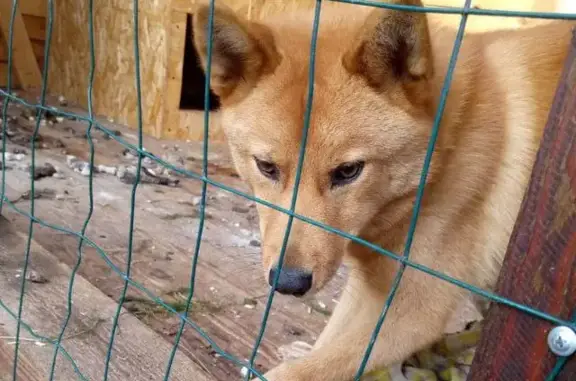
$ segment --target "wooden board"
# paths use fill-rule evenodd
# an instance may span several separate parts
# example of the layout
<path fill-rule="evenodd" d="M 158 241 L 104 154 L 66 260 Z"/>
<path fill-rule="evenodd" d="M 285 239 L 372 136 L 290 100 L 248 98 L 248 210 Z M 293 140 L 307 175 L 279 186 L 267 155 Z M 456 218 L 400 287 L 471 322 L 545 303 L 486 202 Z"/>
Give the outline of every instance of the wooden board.
<path fill-rule="evenodd" d="M 46 17 L 47 13 L 47 0 L 20 0 L 18 6 L 21 11 L 23 15 L 30 15 L 38 17 Z"/>
<path fill-rule="evenodd" d="M 85 377 L 90 380 L 102 379 L 112 319 L 118 305 L 94 287 L 81 276 L 76 276 L 73 296 L 73 313 L 63 345 L 70 354 Z M 124 311 L 116 338 L 110 369 L 109 380 L 139 380 L 162 379 L 171 348 L 170 344 L 133 316 Z M 69 267 L 60 263 L 57 258 L 33 242 L 30 264 L 32 270 L 39 271 L 46 279 L 48 283 L 40 284 L 28 282 L 24 302 L 23 321 L 45 336 L 54 337 L 58 333 L 65 315 L 66 292 L 71 272 Z M 0 217 L 0 279 L 1 299 L 13 311 L 17 311 L 20 290 L 21 272 L 26 244 L 26 237 L 15 230 L 5 218 Z M 28 332 L 23 330 L 21 337 L 19 369 L 20 379 L 33 381 L 45 380 L 49 373 L 53 349 L 51 345 L 38 345 Z M 13 363 L 14 345 L 10 344 L 15 333 L 15 322 L 4 310 L 0 310 L 0 369 L 4 375 Z M 208 381 L 208 377 L 186 356 L 177 355 L 170 379 Z M 61 380 L 77 379 L 69 362 L 60 356 L 56 369 L 56 379 Z"/>
<path fill-rule="evenodd" d="M 528 189 L 511 240 L 497 287 L 498 294 L 569 321 L 576 311 L 576 31 L 554 101 Z M 504 380 L 509 381 L 544 380 L 556 362 L 556 357 L 548 350 L 547 335 L 553 325 L 512 308 L 494 304 L 489 314 L 469 381 Z M 576 372 L 576 357 L 572 357 L 557 380 L 562 381 L 574 380 Z"/>
<path fill-rule="evenodd" d="M 180 112 L 179 108 L 182 83 L 182 79 L 183 63 L 185 47 L 186 34 L 187 14 L 182 12 L 172 11 L 170 14 L 171 20 L 168 32 L 168 38 L 170 43 L 166 45 L 168 50 L 167 55 L 168 60 L 166 68 L 166 80 L 164 94 L 165 94 L 163 124 L 156 126 L 154 136 L 172 139 L 184 140 L 188 139 L 188 129 L 182 127 L 180 121 Z"/>
<path fill-rule="evenodd" d="M 199 1 L 193 0 L 173 0 L 172 5 L 172 16 L 174 20 L 171 24 L 168 45 L 169 49 L 167 71 L 167 80 L 164 93 L 164 115 L 163 124 L 156 128 L 156 135 L 164 138 L 186 140 L 203 140 L 203 123 L 194 122 L 198 117 L 198 112 L 190 112 L 177 110 L 181 92 L 183 47 L 185 36 L 182 27 L 185 23 L 184 14 L 194 12 L 194 8 Z M 281 2 L 261 0 L 248 1 L 244 0 L 228 0 L 224 2 L 241 15 L 257 20 L 279 13 L 293 13 L 300 10 L 314 8 L 316 0 L 285 1 Z M 468 19 L 467 32 L 481 32 L 493 30 L 514 29 L 532 25 L 543 21 L 506 17 L 488 17 L 472 16 Z M 475 0 L 471 4 L 485 8 L 524 11 L 530 11 L 536 7 L 540 10 L 554 11 L 555 2 L 536 0 L 525 1 Z M 456 28 L 459 24 L 462 16 L 458 15 L 429 14 L 429 18 Z M 464 0 L 425 0 L 424 4 L 428 6 L 443 6 L 460 7 L 464 5 Z M 215 141 L 225 141 L 219 122 L 211 126 L 211 138 Z M 341 6 L 350 6 L 346 4 L 335 4 Z"/>
<path fill-rule="evenodd" d="M 256 210 L 251 202 L 209 186 L 209 205 L 197 273 L 192 320 L 208 333 L 221 348 L 241 359 L 248 359 L 260 326 L 265 299 L 269 288 L 261 264 Z M 200 194 L 201 182 L 180 178 L 182 186 L 176 188 L 146 184 L 139 186 L 137 196 L 132 279 L 169 302 L 175 294 L 180 305 L 189 288 L 191 260 L 199 221 L 195 201 Z M 279 347 L 298 341 L 313 343 L 334 306 L 345 272 L 343 268 L 333 283 L 318 295 L 303 300 L 277 295 L 264 340 L 257 361 L 259 368 L 269 369 L 280 361 Z M 94 180 L 94 211 L 87 234 L 105 250 L 111 261 L 122 269 L 126 266 L 131 186 L 110 175 L 98 174 Z M 80 229 L 86 216 L 89 203 L 87 178 L 69 169 L 61 147 L 37 151 L 37 164 L 49 162 L 58 168 L 64 179 L 46 178 L 36 183 L 37 189 L 51 189 L 64 198 L 45 197 L 36 201 L 36 215 L 48 222 L 74 230 Z M 184 333 L 181 345 L 182 353 L 201 365 L 213 379 L 226 381 L 239 378 L 240 368 L 222 357 L 217 356 L 212 348 L 189 326 Z M 79 274 L 103 293 L 117 301 L 123 281 L 92 248 L 86 248 Z M 128 309 L 170 343 L 174 340 L 179 324 L 179 318 L 160 311 L 148 303 L 142 293 L 131 287 L 128 296 L 136 300 L 129 303 Z M 163 141 L 145 137 L 144 145 L 148 151 L 172 161 L 171 156 L 182 158 L 186 168 L 197 173 L 201 171 L 202 143 Z M 67 153 L 86 159 L 87 145 L 83 135 L 87 124 L 65 120 L 57 125 L 40 127 L 44 142 L 53 136 L 63 141 Z M 67 266 L 73 266 L 77 258 L 77 238 L 38 225 L 35 231 L 34 239 Z M 214 180 L 243 191 L 248 190 L 235 173 L 226 150 L 221 144 L 213 143 L 210 147 L 209 174 Z M 118 165 L 127 163 L 122 155 L 123 147 L 112 140 L 103 139 L 101 132 L 94 131 L 97 164 Z M 29 172 L 13 169 L 7 172 L 8 198 L 15 201 L 29 189 Z M 3 213 L 21 233 L 27 232 L 28 220 L 5 206 Z M 135 144 L 136 138 L 130 130 L 101 120 L 109 129 L 121 131 L 123 139 Z M 22 109 L 11 103 L 10 115 L 20 115 Z M 17 207 L 27 210 L 30 202 L 22 200 L 17 203 Z M 34 99 L 38 94 L 21 91 L 27 99 Z M 32 123 L 19 117 L 18 122 L 32 128 Z M 49 96 L 48 105 L 57 105 L 57 100 Z M 69 111 L 80 112 L 75 107 Z M 9 151 L 17 147 L 9 145 Z"/>
<path fill-rule="evenodd" d="M 42 61 L 44 54 L 44 42 L 40 40 L 31 40 L 32 48 L 37 61 Z M 7 44 L 3 37 L 0 34 L 0 62 L 8 62 L 8 49 Z"/>
<path fill-rule="evenodd" d="M 97 66 L 93 91 L 94 110 L 96 114 L 106 116 L 135 129 L 137 125 L 137 96 L 135 83 L 134 30 L 132 2 L 116 0 L 111 2 L 94 2 L 95 51 Z M 88 1 L 62 0 L 55 2 L 55 19 L 51 55 L 49 91 L 54 94 L 63 95 L 70 101 L 87 107 L 87 92 L 90 63 L 88 19 Z M 155 128 L 162 125 L 164 95 L 163 91 L 166 79 L 168 18 L 166 10 L 168 1 L 141 1 L 139 11 L 139 24 L 143 123 L 145 133 L 155 137 Z"/>
<path fill-rule="evenodd" d="M 202 141 L 204 137 L 204 111 L 191 111 L 183 110 L 178 112 L 179 122 L 180 128 L 187 131 L 187 138 L 194 141 Z M 225 137 L 220 125 L 220 114 L 217 112 L 211 112 L 209 120 L 210 125 L 209 130 L 209 135 L 210 141 L 213 141 L 221 143 L 225 142 Z"/>
<path fill-rule="evenodd" d="M 7 87 L 8 58 L 8 51 L 6 42 L 0 33 L 0 87 Z M 32 39 L 31 43 L 37 63 L 39 68 L 43 68 L 44 62 L 44 42 L 40 40 L 36 40 Z M 21 88 L 18 78 L 16 74 L 15 68 L 13 66 L 12 82 L 12 86 L 15 90 Z"/>
<path fill-rule="evenodd" d="M 44 41 L 46 38 L 46 25 L 47 21 L 45 17 L 35 15 L 27 14 L 23 14 L 22 16 L 26 29 L 31 40 Z M 57 19 L 53 23 L 63 22 L 61 20 Z"/>
<path fill-rule="evenodd" d="M 185 114 L 180 113 L 179 106 L 182 82 L 181 76 L 185 31 L 185 15 L 193 12 L 199 0 L 140 1 L 140 45 L 144 132 L 150 136 L 184 140 L 201 139 L 203 126 L 191 126 Z M 95 28 L 98 32 L 96 47 L 97 69 L 93 94 L 95 112 L 132 128 L 136 128 L 137 116 L 133 50 L 133 15 L 132 2 L 119 0 L 94 4 Z M 49 90 L 85 107 L 87 102 L 86 91 L 89 66 L 87 2 L 68 0 L 55 1 L 55 19 Z M 310 9 L 315 5 L 315 0 L 293 0 L 281 1 L 259 0 L 222 0 L 229 6 L 251 19 L 258 19 L 280 12 L 290 13 L 302 9 Z M 470 17 L 468 30 L 481 30 L 503 28 L 517 28 L 525 23 L 520 19 Z M 511 0 L 499 3 L 497 8 L 516 9 L 529 9 L 534 1 L 519 2 Z M 32 39 L 40 36 L 39 24 L 35 21 L 33 30 L 24 15 Z M 427 4 L 449 5 L 457 0 L 429 0 Z M 460 16 L 445 16 L 448 23 L 458 24 Z M 213 139 L 223 141 L 217 132 Z M 494 2 L 479 0 L 481 4 Z"/>
<path fill-rule="evenodd" d="M 4 62 L 0 62 L 0 87 L 4 87 L 7 86 L 8 70 L 8 64 Z M 20 88 L 20 84 L 16 75 L 14 67 L 12 69 L 12 88 L 14 89 L 18 89 Z"/>
<path fill-rule="evenodd" d="M 21 85 L 26 88 L 35 87 L 39 87 L 41 83 L 41 73 L 31 44 L 29 35 L 21 13 L 18 9 L 15 15 L 13 28 L 13 60 L 15 71 Z M 11 12 L 12 8 L 12 1 L 8 0 L 0 0 L 0 27 L 5 41 L 9 39 Z"/>
<path fill-rule="evenodd" d="M 195 284 L 194 305 L 190 318 L 200 327 L 224 350 L 243 360 L 249 357 L 261 324 L 262 315 L 269 289 L 262 267 L 258 219 L 254 203 L 209 185 L 207 213 Z M 190 281 L 191 261 L 198 232 L 198 201 L 202 182 L 180 177 L 181 187 L 142 184 L 138 187 L 135 209 L 136 216 L 131 278 L 168 302 L 186 297 Z M 40 135 L 48 147 L 37 151 L 35 160 L 39 166 L 49 162 L 58 168 L 59 176 L 36 181 L 36 190 L 52 189 L 53 195 L 38 199 L 35 204 L 36 216 L 44 221 L 75 231 L 81 229 L 88 212 L 89 203 L 87 178 L 69 169 L 63 151 L 87 159 L 86 124 L 65 119 L 60 124 L 41 126 Z M 264 339 L 256 363 L 258 368 L 266 370 L 279 363 L 288 346 L 295 341 L 313 344 L 336 304 L 347 272 L 343 266 L 329 285 L 317 294 L 299 298 L 276 295 Z M 125 269 L 129 226 L 131 187 L 111 175 L 97 174 L 94 179 L 94 211 L 86 234 L 105 251 L 112 263 Z M 219 355 L 189 326 L 184 332 L 181 343 L 182 353 L 191 358 L 215 380 L 227 381 L 240 379 L 240 368 Z M 195 173 L 201 173 L 202 143 L 159 140 L 145 136 L 143 144 L 147 151 L 170 162 L 182 161 L 177 165 Z M 122 280 L 93 248 L 86 248 L 79 274 L 103 293 L 116 301 L 122 287 Z M 127 295 L 134 299 L 127 308 L 169 342 L 173 341 L 179 325 L 179 318 L 155 309 L 140 292 L 131 286 Z M 76 263 L 78 242 L 75 237 L 52 229 L 36 226 L 34 239 L 60 261 L 70 267 Z M 238 178 L 225 145 L 211 142 L 208 172 L 211 179 L 243 192 L 249 192 L 248 186 Z M 18 207 L 26 212 L 30 202 L 19 198 L 30 189 L 29 173 L 16 167 L 28 165 L 30 158 L 28 154 L 21 162 L 9 162 L 14 168 L 7 171 L 8 199 L 16 201 Z M 94 130 L 96 164 L 125 165 L 130 161 L 122 156 L 123 147 Z M 20 233 L 27 234 L 28 220 L 5 205 L 3 213 Z M 101 123 L 130 143 L 135 143 L 138 138 L 128 129 L 101 119 Z M 460 330 L 465 323 L 475 319 L 465 305 L 464 315 L 457 315 L 448 329 L 452 332 Z M 17 118 L 12 127 L 18 132 L 24 125 L 29 133 L 34 125 L 25 118 Z M 19 116 L 23 109 L 11 102 L 9 116 Z M 9 142 L 8 151 L 30 149 Z M 35 99 L 38 94 L 20 91 L 25 100 Z M 50 141 L 58 138 L 66 147 L 53 147 Z M 57 100 L 49 95 L 48 105 L 57 105 Z M 69 112 L 82 112 L 76 107 L 66 107 Z"/>

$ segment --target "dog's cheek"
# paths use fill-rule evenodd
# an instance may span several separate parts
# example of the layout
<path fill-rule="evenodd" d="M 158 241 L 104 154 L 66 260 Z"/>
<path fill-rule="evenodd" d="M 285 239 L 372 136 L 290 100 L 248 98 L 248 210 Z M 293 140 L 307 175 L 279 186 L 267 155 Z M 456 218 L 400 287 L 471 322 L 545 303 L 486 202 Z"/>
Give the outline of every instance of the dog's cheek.
<path fill-rule="evenodd" d="M 337 216 L 337 227 L 347 233 L 357 235 L 367 222 L 371 220 L 373 216 L 377 213 L 380 208 L 380 201 L 378 197 L 370 196 L 370 194 L 361 189 L 360 191 L 350 192 L 345 199 L 340 200 L 337 202 L 339 210 L 336 214 Z"/>

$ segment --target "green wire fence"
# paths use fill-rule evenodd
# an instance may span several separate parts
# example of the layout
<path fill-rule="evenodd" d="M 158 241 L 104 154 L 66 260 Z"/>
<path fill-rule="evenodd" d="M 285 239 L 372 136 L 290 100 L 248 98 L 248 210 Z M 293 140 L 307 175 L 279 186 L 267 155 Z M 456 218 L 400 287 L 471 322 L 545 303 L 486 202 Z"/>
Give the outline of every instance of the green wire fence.
<path fill-rule="evenodd" d="M 279 267 L 283 266 L 289 235 L 295 218 L 365 246 L 383 255 L 400 262 L 400 267 L 358 369 L 355 380 L 361 377 L 406 267 L 410 267 L 429 274 L 495 302 L 515 308 L 556 325 L 564 325 L 576 330 L 576 319 L 567 321 L 468 284 L 410 260 L 410 251 L 418 219 L 424 188 L 455 66 L 469 15 L 557 19 L 576 19 L 576 14 L 471 9 L 471 0 L 466 0 L 461 8 L 435 7 L 420 7 L 365 0 L 324 0 L 412 12 L 423 12 L 461 15 L 461 20 L 449 63 L 421 175 L 405 248 L 401 255 L 386 250 L 360 238 L 295 213 L 302 167 L 305 157 L 314 90 L 315 53 L 321 13 L 322 0 L 316 0 L 310 50 L 309 83 L 306 109 L 303 122 L 303 132 L 294 189 L 289 209 L 282 208 L 216 181 L 208 176 L 210 85 L 210 71 L 214 8 L 215 0 L 210 1 L 208 56 L 205 90 L 205 110 L 202 173 L 191 172 L 168 163 L 143 149 L 142 112 L 138 24 L 138 0 L 133 0 L 133 21 L 135 69 L 135 85 L 137 93 L 137 115 L 138 145 L 130 144 L 96 121 L 93 114 L 92 97 L 95 67 L 94 26 L 94 0 L 88 0 L 88 20 L 90 61 L 87 116 L 55 109 L 46 105 L 47 82 L 54 12 L 54 0 L 48 0 L 48 9 L 41 95 L 37 104 L 30 103 L 12 93 L 12 61 L 14 20 L 19 1 L 13 0 L 9 27 L 7 88 L 0 91 L 3 100 L 2 115 L 2 161 L 5 161 L 7 138 L 7 111 L 11 101 L 36 109 L 36 123 L 30 144 L 32 164 L 30 170 L 30 209 L 27 213 L 6 198 L 6 167 L 2 166 L 2 179 L 0 189 L 0 215 L 4 205 L 29 219 L 29 231 L 20 290 L 20 298 L 17 311 L 11 309 L 0 299 L 0 305 L 17 323 L 15 339 L 12 381 L 18 380 L 19 345 L 22 328 L 39 341 L 50 344 L 54 347 L 49 379 L 54 381 L 56 365 L 60 356 L 69 361 L 80 380 L 88 380 L 62 343 L 72 312 L 72 296 L 75 277 L 82 261 L 85 246 L 93 247 L 111 269 L 121 277 L 124 282 L 114 319 L 105 362 L 104 380 L 108 379 L 110 361 L 114 355 L 114 343 L 120 314 L 129 286 L 138 289 L 167 311 L 180 317 L 180 324 L 170 356 L 167 360 L 164 380 L 169 380 L 173 362 L 185 328 L 191 328 L 200 334 L 220 356 L 247 370 L 246 381 L 253 375 L 264 381 L 263 375 L 253 368 L 266 328 L 280 272 L 276 272 L 274 284 L 268 296 L 260 330 L 249 360 L 245 361 L 236 358 L 218 346 L 201 327 L 189 318 L 193 298 L 197 265 L 200 252 L 206 215 L 207 185 L 211 185 L 284 213 L 289 216 L 280 254 Z M 40 121 L 47 111 L 87 123 L 86 135 L 90 151 L 90 165 L 94 166 L 95 149 L 91 134 L 95 128 L 124 146 L 138 152 L 136 179 L 132 189 L 128 249 L 125 269 L 118 268 L 101 248 L 85 234 L 94 210 L 93 189 L 93 171 L 89 177 L 89 210 L 81 230 L 75 231 L 43 221 L 35 216 L 35 189 L 34 185 L 35 151 L 34 143 L 41 126 Z M 135 214 L 135 203 L 143 160 L 146 157 L 177 173 L 202 182 L 199 223 L 185 310 L 182 314 L 137 282 L 131 279 L 131 271 Z M 22 320 L 23 303 L 26 295 L 26 277 L 34 228 L 37 224 L 78 238 L 77 259 L 69 281 L 66 313 L 57 339 L 51 339 L 38 334 Z M 547 380 L 553 380 L 561 369 L 567 358 L 560 358 Z"/>

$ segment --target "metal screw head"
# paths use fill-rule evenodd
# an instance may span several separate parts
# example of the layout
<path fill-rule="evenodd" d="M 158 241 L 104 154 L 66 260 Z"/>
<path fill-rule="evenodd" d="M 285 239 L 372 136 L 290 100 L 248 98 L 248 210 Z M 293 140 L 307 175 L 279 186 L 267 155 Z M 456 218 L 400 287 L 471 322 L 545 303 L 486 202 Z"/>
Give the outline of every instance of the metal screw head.
<path fill-rule="evenodd" d="M 564 326 L 558 326 L 553 329 L 549 332 L 548 339 L 548 344 L 551 351 L 556 355 L 566 357 L 571 355 L 576 352 L 576 334 L 571 328 Z"/>

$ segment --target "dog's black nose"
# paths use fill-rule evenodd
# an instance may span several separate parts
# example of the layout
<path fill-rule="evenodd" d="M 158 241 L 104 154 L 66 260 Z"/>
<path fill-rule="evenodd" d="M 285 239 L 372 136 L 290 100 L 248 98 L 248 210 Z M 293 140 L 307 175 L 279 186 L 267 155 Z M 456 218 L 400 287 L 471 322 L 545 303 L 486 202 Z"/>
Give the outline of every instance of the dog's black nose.
<path fill-rule="evenodd" d="M 296 296 L 302 296 L 312 288 L 312 274 L 304 270 L 296 268 L 289 268 L 283 267 L 279 277 L 278 283 L 276 289 L 279 293 Z M 269 282 L 270 286 L 273 286 L 277 271 L 277 268 L 271 268 L 269 275 Z"/>

